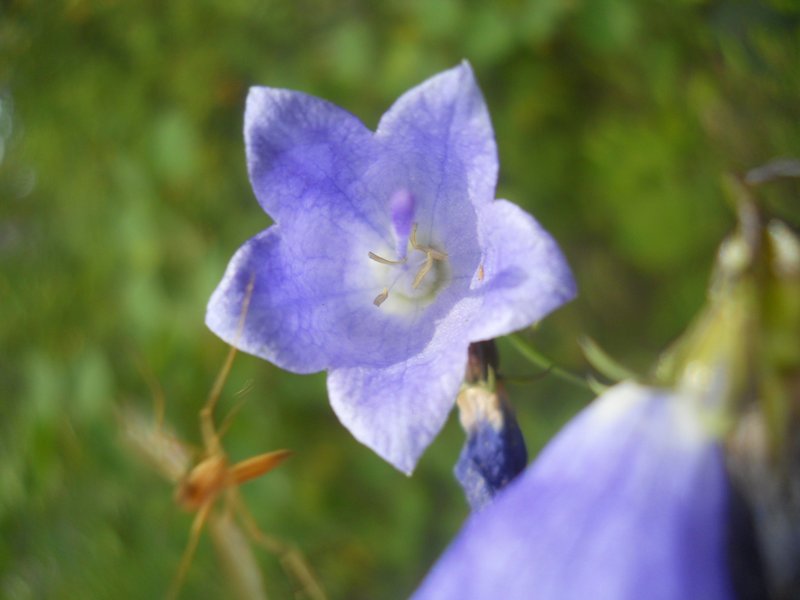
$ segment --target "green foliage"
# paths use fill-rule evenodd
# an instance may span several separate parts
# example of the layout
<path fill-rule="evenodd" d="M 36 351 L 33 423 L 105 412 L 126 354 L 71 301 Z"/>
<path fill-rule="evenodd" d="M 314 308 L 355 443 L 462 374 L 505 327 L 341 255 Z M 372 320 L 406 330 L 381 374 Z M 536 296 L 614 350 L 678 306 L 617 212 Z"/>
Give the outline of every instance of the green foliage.
<path fill-rule="evenodd" d="M 778 155 L 797 155 L 800 142 L 799 14 L 793 2 L 562 0 L 336 2 L 332 0 L 157 2 L 11 0 L 0 9 L 0 265 L 0 533 L 0 596 L 11 598 L 153 598 L 167 589 L 187 537 L 190 519 L 175 508 L 169 488 L 121 442 L 115 407 L 127 401 L 149 412 L 151 392 L 136 364 L 141 356 L 167 393 L 167 419 L 186 439 L 199 443 L 196 415 L 227 349 L 203 327 L 204 304 L 237 246 L 270 222 L 254 201 L 247 181 L 241 135 L 243 104 L 248 85 L 259 84 L 305 90 L 347 107 L 372 127 L 397 94 L 464 57 L 472 60 L 494 118 L 501 158 L 500 194 L 528 207 L 561 242 L 578 278 L 581 297 L 535 333 L 537 344 L 563 366 L 584 370 L 577 338 L 587 333 L 624 364 L 641 371 L 698 310 L 716 245 L 734 221 L 718 185 L 723 172 L 745 170 Z M 450 473 L 463 437 L 454 421 L 428 452 L 413 479 L 405 479 L 362 447 L 339 425 L 327 403 L 323 377 L 296 377 L 250 357 L 239 357 L 225 393 L 224 410 L 234 405 L 233 394 L 253 383 L 224 443 L 235 459 L 286 446 L 298 452 L 290 462 L 242 490 L 262 528 L 301 546 L 333 598 L 398 598 L 407 596 L 465 517 L 466 506 Z M 587 397 L 579 391 L 546 377 L 509 388 L 531 447 L 539 448 Z M 226 588 L 208 540 L 204 540 L 187 581 L 185 598 L 225 598 Z M 273 597 L 290 597 L 290 585 L 271 556 L 261 559 Z M 527 376 L 531 368 L 507 345 L 501 344 L 506 375 Z M 775 188 L 776 204 L 799 191 L 786 185 Z"/>

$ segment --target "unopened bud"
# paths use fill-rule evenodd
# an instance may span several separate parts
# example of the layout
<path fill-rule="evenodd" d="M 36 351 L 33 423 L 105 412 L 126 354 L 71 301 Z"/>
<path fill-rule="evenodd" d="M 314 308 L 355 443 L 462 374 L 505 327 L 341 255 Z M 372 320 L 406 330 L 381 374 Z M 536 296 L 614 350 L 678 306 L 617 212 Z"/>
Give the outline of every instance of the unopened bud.
<path fill-rule="evenodd" d="M 462 487 L 472 509 L 477 510 L 484 507 L 502 489 L 525 468 L 527 461 L 527 452 L 523 438 L 502 386 L 496 381 L 497 353 L 493 342 L 482 342 L 470 346 L 467 382 L 459 394 L 457 401 L 459 407 L 461 424 L 468 436 L 455 468 L 455 475 Z"/>

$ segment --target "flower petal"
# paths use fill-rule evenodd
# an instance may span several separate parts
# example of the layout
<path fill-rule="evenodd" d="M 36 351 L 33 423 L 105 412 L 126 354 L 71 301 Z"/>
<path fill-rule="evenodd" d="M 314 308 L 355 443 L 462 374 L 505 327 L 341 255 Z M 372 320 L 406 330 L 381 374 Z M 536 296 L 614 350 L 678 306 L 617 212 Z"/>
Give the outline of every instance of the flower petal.
<path fill-rule="evenodd" d="M 252 86 L 248 95 L 245 116 L 245 138 L 249 176 L 257 199 L 266 212 L 278 221 L 300 218 L 309 211 L 322 211 L 329 219 L 347 222 L 355 219 L 367 223 L 383 238 L 389 230 L 388 216 L 381 215 L 385 208 L 372 202 L 378 198 L 365 190 L 364 174 L 374 162 L 377 155 L 372 133 L 352 114 L 326 101 L 296 91 Z"/>
<path fill-rule="evenodd" d="M 464 62 L 458 66 L 433 77 L 402 95 L 381 119 L 375 136 L 385 150 L 395 155 L 396 167 L 400 180 L 413 181 L 415 186 L 411 191 L 418 199 L 418 216 L 420 223 L 427 223 L 426 236 L 437 227 L 436 223 L 460 221 L 465 212 L 464 199 L 477 206 L 493 201 L 498 169 L 497 154 L 493 131 L 486 106 L 468 63 Z M 467 235 L 468 229 L 462 229 L 462 235 Z"/>
<path fill-rule="evenodd" d="M 463 334 L 453 330 L 458 328 L 464 311 L 456 308 L 447 319 L 448 323 L 440 325 L 433 342 L 422 351 L 406 360 L 384 368 L 351 367 L 330 369 L 328 379 L 328 389 L 331 405 L 342 423 L 355 437 L 397 468 L 410 476 L 420 456 L 443 426 L 452 407 L 465 373 L 468 345 Z"/>
<path fill-rule="evenodd" d="M 286 250 L 276 225 L 246 242 L 232 258 L 222 280 L 212 295 L 207 308 L 206 325 L 218 336 L 241 350 L 268 360 L 283 368 L 300 373 L 309 373 L 323 370 L 328 364 L 325 341 L 330 336 L 324 313 L 328 305 L 310 292 L 304 285 L 309 264 L 294 259 Z M 247 289 L 252 279 L 253 287 L 243 327 L 239 327 Z"/>
<path fill-rule="evenodd" d="M 232 258 L 222 280 L 212 295 L 207 308 L 206 323 L 215 334 L 241 350 L 268 360 L 285 369 L 298 373 L 310 373 L 329 368 L 360 367 L 382 369 L 423 352 L 434 336 L 442 343 L 457 336 L 466 345 L 466 323 L 470 323 L 481 303 L 475 298 L 465 298 L 468 282 L 455 282 L 439 294 L 435 302 L 424 310 L 417 310 L 407 315 L 390 313 L 374 305 L 373 300 L 379 289 L 365 284 L 358 270 L 370 267 L 366 249 L 353 248 L 352 240 L 338 241 L 326 220 L 311 212 L 303 221 L 293 220 L 286 225 L 276 225 L 247 241 Z M 252 277 L 254 285 L 244 326 L 239 329 L 246 291 Z M 458 332 L 451 332 L 447 322 L 460 324 Z"/>
<path fill-rule="evenodd" d="M 474 515 L 417 591 L 416 599 L 482 598 L 575 600 L 589 598 L 604 600 L 682 600 L 689 597 L 710 600 L 733 598 L 726 563 L 725 530 L 728 486 L 720 450 L 705 432 L 692 408 L 680 398 L 632 384 L 622 384 L 610 390 L 574 420 L 542 453 L 532 467 L 501 493 L 487 509 Z"/>
<path fill-rule="evenodd" d="M 530 325 L 576 296 L 576 286 L 568 265 L 556 242 L 538 223 L 533 217 L 514 204 L 498 199 L 479 213 L 479 233 L 484 251 L 482 262 L 483 281 L 476 279 L 473 286 L 484 294 L 484 305 L 471 333 L 473 341 L 495 338 Z"/>

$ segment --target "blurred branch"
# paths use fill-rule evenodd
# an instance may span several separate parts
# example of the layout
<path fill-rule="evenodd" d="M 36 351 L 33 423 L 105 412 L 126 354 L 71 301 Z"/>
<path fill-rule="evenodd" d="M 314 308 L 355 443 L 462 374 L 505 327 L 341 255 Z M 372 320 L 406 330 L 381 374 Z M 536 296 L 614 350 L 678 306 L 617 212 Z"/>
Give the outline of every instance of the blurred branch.
<path fill-rule="evenodd" d="M 785 178 L 800 178 L 800 160 L 789 158 L 779 158 L 771 161 L 763 165 L 750 170 L 746 174 L 744 180 L 748 185 L 754 186 Z"/>

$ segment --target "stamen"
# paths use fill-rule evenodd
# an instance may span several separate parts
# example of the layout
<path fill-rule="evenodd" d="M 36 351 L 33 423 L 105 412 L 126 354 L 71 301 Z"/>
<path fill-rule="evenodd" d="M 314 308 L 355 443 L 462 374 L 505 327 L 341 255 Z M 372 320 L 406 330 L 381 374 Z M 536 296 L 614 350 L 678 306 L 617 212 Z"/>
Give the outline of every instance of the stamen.
<path fill-rule="evenodd" d="M 417 223 L 414 223 L 412 229 L 409 241 L 412 247 L 416 250 L 423 250 L 417 243 L 416 236 L 418 225 Z"/>
<path fill-rule="evenodd" d="M 427 274 L 431 269 L 435 260 L 444 261 L 448 259 L 447 253 L 435 249 L 428 246 L 421 245 L 417 241 L 416 236 L 418 224 L 414 222 L 409 241 L 413 249 L 426 253 L 426 259 L 416 276 L 412 284 L 413 289 L 417 289 Z"/>
<path fill-rule="evenodd" d="M 410 245 L 412 249 L 425 254 L 425 258 L 411 284 L 413 289 L 417 290 L 433 267 L 435 261 L 445 261 L 449 258 L 446 252 L 418 243 L 417 236 L 418 224 L 414 223 L 410 227 L 410 232 L 406 244 Z M 370 259 L 383 265 L 394 266 L 407 264 L 408 260 L 404 253 L 400 254 L 400 260 L 392 260 L 384 258 L 370 251 L 367 255 Z M 375 306 L 379 307 L 388 299 L 390 287 L 384 287 L 372 302 Z M 407 205 L 400 211 L 402 217 L 408 217 L 409 213 L 413 214 L 413 199 L 401 198 L 401 200 L 408 200 Z M 405 266 L 397 277 L 402 277 L 406 270 Z M 403 221 L 399 217 L 396 221 Z M 399 216 L 393 214 L 393 218 Z"/>
<path fill-rule="evenodd" d="M 407 261 L 404 257 L 402 260 L 394 261 L 384 258 L 370 251 L 368 254 L 369 258 L 381 264 L 390 265 L 398 265 L 403 264 Z"/>
<path fill-rule="evenodd" d="M 448 257 L 447 253 L 435 249 L 431 247 L 422 245 L 417 242 L 416 235 L 418 224 L 414 223 L 409 241 L 413 249 L 424 252 L 432 256 L 436 260 L 446 260 Z"/>
<path fill-rule="evenodd" d="M 412 284 L 413 289 L 417 289 L 427 274 L 431 269 L 433 265 L 434 258 L 430 252 L 428 251 L 426 259 L 420 270 L 417 274 Z"/>
<path fill-rule="evenodd" d="M 384 287 L 382 291 L 377 295 L 373 301 L 373 303 L 376 307 L 380 307 L 382 303 L 388 299 L 389 293 L 388 288 Z"/>

